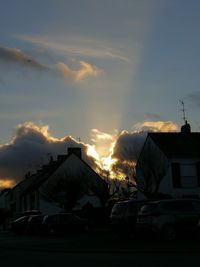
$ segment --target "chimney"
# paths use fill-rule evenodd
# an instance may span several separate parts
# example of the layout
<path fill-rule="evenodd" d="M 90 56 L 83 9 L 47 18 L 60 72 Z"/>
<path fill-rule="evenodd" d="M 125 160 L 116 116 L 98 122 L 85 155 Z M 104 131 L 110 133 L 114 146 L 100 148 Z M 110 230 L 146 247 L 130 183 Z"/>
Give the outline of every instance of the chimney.
<path fill-rule="evenodd" d="M 81 159 L 82 157 L 81 148 L 79 147 L 69 147 L 68 150 L 68 155 L 73 154 L 74 154 Z"/>
<path fill-rule="evenodd" d="M 181 133 L 187 134 L 191 133 L 191 128 L 190 123 L 189 125 L 186 119 L 185 123 L 186 124 L 182 126 L 181 129 Z"/>

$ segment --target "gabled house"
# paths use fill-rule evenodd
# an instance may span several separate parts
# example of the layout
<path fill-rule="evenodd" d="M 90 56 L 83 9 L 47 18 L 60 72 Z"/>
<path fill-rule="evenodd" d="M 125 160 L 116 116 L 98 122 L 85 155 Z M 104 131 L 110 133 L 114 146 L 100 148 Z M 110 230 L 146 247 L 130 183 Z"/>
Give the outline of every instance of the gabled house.
<path fill-rule="evenodd" d="M 49 214 L 61 211 L 81 208 L 81 205 L 89 203 L 95 207 L 99 207 L 103 206 L 107 199 L 109 194 L 108 184 L 82 159 L 81 152 L 81 148 L 68 148 L 68 155 L 59 155 L 56 161 L 52 160 L 34 175 L 27 175 L 26 178 L 14 187 L 10 195 L 10 205 L 14 214 L 19 214 L 27 210 L 39 210 L 45 214 Z"/>
<path fill-rule="evenodd" d="M 186 124 L 181 128 L 181 132 L 167 133 L 148 133 L 147 137 L 137 163 L 136 168 L 136 179 L 138 190 L 138 198 L 147 197 L 159 196 L 172 197 L 191 197 L 200 198 L 200 133 L 196 132 L 191 132 L 190 127 L 186 120 Z"/>

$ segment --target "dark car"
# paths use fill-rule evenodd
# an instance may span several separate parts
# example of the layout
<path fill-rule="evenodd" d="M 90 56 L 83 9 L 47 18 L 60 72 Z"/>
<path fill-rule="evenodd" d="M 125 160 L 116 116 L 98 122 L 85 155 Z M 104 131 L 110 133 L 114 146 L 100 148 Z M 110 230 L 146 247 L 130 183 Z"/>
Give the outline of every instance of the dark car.
<path fill-rule="evenodd" d="M 142 206 L 138 214 L 137 223 L 137 229 L 143 232 L 145 231 L 155 233 L 169 241 L 173 241 L 178 236 L 189 236 L 194 233 L 196 235 L 198 228 L 198 222 L 200 218 L 200 200 L 194 199 L 167 199 L 165 200 L 153 201 L 145 204 Z"/>
<path fill-rule="evenodd" d="M 50 215 L 46 215 L 43 220 L 41 228 L 43 233 L 51 234 L 68 233 L 74 233 L 86 231 L 90 230 L 90 225 L 87 219 L 83 219 L 71 213 L 58 213 L 56 214 Z"/>
<path fill-rule="evenodd" d="M 141 200 L 131 199 L 133 200 L 128 200 L 117 202 L 114 205 L 111 211 L 110 218 L 110 222 L 112 230 L 118 234 L 123 236 L 126 235 L 130 235 L 135 233 L 137 218 L 138 212 L 142 205 L 148 201 L 146 200 Z"/>
<path fill-rule="evenodd" d="M 35 215 L 40 215 L 43 213 L 41 211 L 37 210 L 27 210 L 23 212 L 22 212 L 21 216 Z"/>
<path fill-rule="evenodd" d="M 46 216 L 44 215 L 30 215 L 25 226 L 25 233 L 30 234 L 40 234 L 42 230 L 41 229 L 44 217 Z"/>
<path fill-rule="evenodd" d="M 9 226 L 9 230 L 18 234 L 22 234 L 26 232 L 26 228 L 27 224 L 28 221 L 30 216 L 24 216 L 17 218 L 17 219 L 10 222 Z"/>

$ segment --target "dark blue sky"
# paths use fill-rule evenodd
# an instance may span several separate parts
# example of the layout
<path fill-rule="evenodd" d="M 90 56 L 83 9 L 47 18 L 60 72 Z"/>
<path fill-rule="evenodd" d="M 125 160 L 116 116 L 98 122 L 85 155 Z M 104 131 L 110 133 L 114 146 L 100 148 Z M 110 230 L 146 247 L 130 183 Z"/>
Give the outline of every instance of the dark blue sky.
<path fill-rule="evenodd" d="M 45 0 L 41 1 L 35 0 L 0 0 L 0 33 L 0 118 L 1 128 L 0 141 L 2 145 L 9 141 L 17 125 L 29 121 L 38 124 L 49 125 L 51 134 L 59 138 L 68 135 L 81 137 L 83 141 L 90 142 L 92 128 L 112 135 L 115 129 L 132 131 L 135 125 L 141 124 L 145 121 L 160 122 L 170 121 L 180 127 L 182 120 L 181 107 L 178 99 L 184 99 L 187 116 L 193 130 L 199 131 L 200 79 L 199 70 L 200 58 L 199 49 L 200 39 L 199 32 L 200 18 L 199 14 L 200 2 L 193 0 L 189 1 L 183 0 L 135 0 L 105 0 L 98 1 L 90 0 L 71 0 L 61 1 Z"/>

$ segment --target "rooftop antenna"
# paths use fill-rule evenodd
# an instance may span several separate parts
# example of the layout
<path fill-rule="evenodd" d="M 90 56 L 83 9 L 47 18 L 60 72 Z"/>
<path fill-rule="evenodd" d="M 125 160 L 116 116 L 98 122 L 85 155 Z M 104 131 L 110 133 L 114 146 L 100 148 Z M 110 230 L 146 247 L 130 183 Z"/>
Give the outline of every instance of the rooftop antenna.
<path fill-rule="evenodd" d="M 185 124 L 187 124 L 186 116 L 185 113 L 185 109 L 184 102 L 181 100 L 178 101 L 182 104 L 182 109 L 181 110 L 183 114 L 183 117 L 182 117 L 184 121 Z"/>

